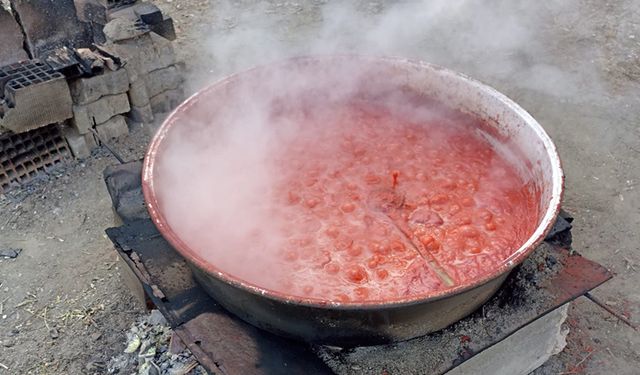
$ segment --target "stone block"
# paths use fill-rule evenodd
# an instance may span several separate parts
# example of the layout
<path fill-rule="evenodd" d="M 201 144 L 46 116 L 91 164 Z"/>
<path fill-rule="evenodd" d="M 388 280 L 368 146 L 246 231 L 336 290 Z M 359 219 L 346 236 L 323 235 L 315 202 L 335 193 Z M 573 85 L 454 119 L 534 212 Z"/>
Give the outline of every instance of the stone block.
<path fill-rule="evenodd" d="M 140 48 L 141 64 L 145 68 L 147 73 L 174 65 L 178 62 L 177 57 L 172 42 L 164 38 L 153 32 L 151 32 L 144 37 L 146 38 L 140 38 Z"/>
<path fill-rule="evenodd" d="M 150 99 L 150 103 L 153 113 L 160 113 L 169 112 L 176 108 L 184 99 L 184 92 L 180 89 L 175 89 L 166 91 L 155 96 Z"/>
<path fill-rule="evenodd" d="M 131 83 L 128 93 L 131 106 L 141 107 L 149 104 L 149 95 L 147 89 L 147 85 L 144 80 L 138 80 L 135 82 Z"/>
<path fill-rule="evenodd" d="M 153 122 L 154 118 L 153 112 L 150 104 L 146 104 L 146 105 L 138 107 L 139 106 L 132 106 L 128 116 L 132 121 L 139 123 L 149 124 Z"/>
<path fill-rule="evenodd" d="M 27 53 L 23 48 L 24 38 L 21 30 L 13 15 L 0 6 L 0 66 L 8 65 L 20 61 L 28 59 Z"/>
<path fill-rule="evenodd" d="M 179 69 L 175 66 L 169 66 L 169 67 L 149 72 L 146 80 L 145 80 L 149 97 L 153 97 L 166 91 L 179 88 L 183 81 L 182 75 Z"/>
<path fill-rule="evenodd" d="M 72 97 L 75 104 L 86 104 L 96 101 L 102 97 L 108 95 L 113 95 L 127 92 L 129 85 L 129 78 L 126 69 L 121 69 L 114 71 L 106 70 L 103 74 L 87 78 L 81 78 L 71 82 L 70 87 Z"/>
<path fill-rule="evenodd" d="M 117 115 L 103 123 L 96 125 L 95 128 L 97 132 L 100 139 L 106 141 L 123 136 L 129 133 L 129 129 L 124 116 Z"/>
<path fill-rule="evenodd" d="M 105 96 L 94 102 L 83 105 L 73 105 L 73 111 L 74 117 L 72 121 L 73 126 L 82 134 L 88 133 L 91 127 L 95 124 L 99 124 L 103 123 L 117 115 L 129 112 L 130 108 L 128 97 L 126 93 Z"/>
<path fill-rule="evenodd" d="M 68 126 L 63 129 L 63 133 L 68 144 L 74 157 L 79 159 L 83 159 L 89 157 L 93 149 L 97 147 L 97 143 L 92 133 L 81 134 L 74 128 Z"/>
<path fill-rule="evenodd" d="M 18 14 L 26 39 L 26 45 L 33 57 L 40 58 L 47 56 L 52 51 L 62 46 L 88 47 L 93 43 L 90 24 L 80 22 L 77 16 L 74 0 L 38 0 L 11 0 L 11 4 L 14 10 Z"/>

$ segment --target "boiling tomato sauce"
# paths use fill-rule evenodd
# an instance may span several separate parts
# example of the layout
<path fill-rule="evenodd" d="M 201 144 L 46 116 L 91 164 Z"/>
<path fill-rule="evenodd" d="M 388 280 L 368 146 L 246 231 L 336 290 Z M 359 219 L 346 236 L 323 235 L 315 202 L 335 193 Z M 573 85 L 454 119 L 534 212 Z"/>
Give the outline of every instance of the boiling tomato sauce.
<path fill-rule="evenodd" d="M 385 301 L 426 294 L 469 283 L 491 272 L 524 243 L 536 227 L 537 199 L 512 165 L 494 150 L 479 134 L 473 120 L 461 115 L 433 115 L 419 121 L 360 103 L 333 109 L 330 116 L 298 116 L 303 128 L 313 129 L 312 135 L 294 137 L 281 145 L 273 161 L 279 176 L 273 199 L 277 202 L 274 216 L 282 217 L 284 242 L 274 253 L 277 259 L 269 273 L 284 275 L 273 289 L 284 294 L 334 301 Z"/>

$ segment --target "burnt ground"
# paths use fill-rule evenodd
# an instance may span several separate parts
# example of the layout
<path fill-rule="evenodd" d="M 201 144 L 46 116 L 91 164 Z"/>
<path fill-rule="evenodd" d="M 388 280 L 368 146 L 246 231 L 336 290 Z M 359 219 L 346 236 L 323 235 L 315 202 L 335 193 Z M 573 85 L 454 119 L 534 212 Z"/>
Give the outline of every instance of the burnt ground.
<path fill-rule="evenodd" d="M 453 25 L 432 18 L 433 27 L 412 29 L 403 34 L 404 21 L 392 25 L 388 33 L 371 34 L 388 53 L 420 58 L 462 71 L 486 82 L 513 98 L 538 119 L 556 142 L 567 174 L 564 207 L 575 216 L 574 249 L 612 270 L 617 276 L 593 294 L 640 325 L 640 233 L 640 196 L 637 191 L 640 174 L 640 3 L 628 0 L 607 3 L 597 0 L 572 0 L 533 5 L 527 2 L 489 2 L 488 11 L 477 10 L 464 22 Z M 0 261 L 0 364 L 0 374 L 79 374 L 100 372 L 101 364 L 124 351 L 125 333 L 140 314 L 139 309 L 121 283 L 115 253 L 103 230 L 114 224 L 109 198 L 102 180 L 102 169 L 116 161 L 101 149 L 89 159 L 74 163 L 20 190 L 0 198 L 0 248 L 12 247 L 24 249 L 17 259 Z M 323 18 L 321 6 L 329 1 L 235 1 L 232 7 L 223 7 L 220 0 L 154 0 L 177 21 L 179 36 L 178 45 L 190 75 L 189 89 L 198 88 L 225 72 L 242 66 L 241 59 L 250 60 L 273 49 L 253 51 L 244 44 L 260 35 L 253 32 L 256 24 L 273 32 L 275 44 L 292 53 L 305 50 Z M 572 305 L 567 325 L 571 328 L 567 348 L 535 373 L 540 374 L 635 374 L 640 364 L 640 335 L 582 297 Z M 114 145 L 128 159 L 141 158 L 149 138 L 146 131 L 138 130 Z M 358 11 L 373 19 L 388 6 L 382 1 L 358 2 Z M 404 38 L 390 42 L 381 40 L 395 32 Z M 502 13 L 506 3 L 513 4 L 515 13 Z M 479 42 L 472 37 L 482 34 L 485 26 L 491 29 Z M 464 32 L 469 23 L 481 29 Z M 504 21 L 514 32 L 497 27 Z M 363 30 L 349 30 L 356 35 Z"/>

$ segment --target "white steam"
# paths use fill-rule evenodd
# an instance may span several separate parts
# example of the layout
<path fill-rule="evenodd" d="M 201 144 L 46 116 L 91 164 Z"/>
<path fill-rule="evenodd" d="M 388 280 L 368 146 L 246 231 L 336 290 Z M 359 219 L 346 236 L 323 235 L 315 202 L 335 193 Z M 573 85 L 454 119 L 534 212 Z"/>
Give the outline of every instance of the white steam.
<path fill-rule="evenodd" d="M 524 87 L 551 93 L 557 90 L 559 83 L 566 90 L 574 90 L 579 83 L 574 76 L 550 63 L 531 64 L 536 53 L 544 52 L 542 15 L 548 10 L 529 1 L 427 0 L 386 2 L 307 1 L 303 4 L 260 1 L 213 1 L 213 33 L 204 39 L 200 65 L 205 67 L 204 72 L 214 71 L 214 76 L 193 72 L 189 81 L 190 88 L 196 90 L 222 76 L 294 56 L 329 54 L 391 55 L 425 60 L 496 82 L 515 79 Z M 306 76 L 277 71 L 272 75 L 257 75 L 231 89 L 224 90 L 186 123 L 178 123 L 167 144 L 157 174 L 165 188 L 158 193 L 171 227 L 194 248 L 201 250 L 205 258 L 221 267 L 242 265 L 239 277 L 256 280 L 258 274 L 270 278 L 272 254 L 262 250 L 287 246 L 278 233 L 288 225 L 270 199 L 275 195 L 272 189 L 280 179 L 273 157 L 279 146 L 292 137 L 313 137 L 320 129 L 300 129 L 298 123 L 274 116 L 279 107 L 296 107 L 300 102 L 299 93 L 314 95 L 309 89 L 317 88 L 324 75 Z M 319 92 L 332 94 L 325 102 L 337 101 L 358 91 L 367 74 L 354 66 L 346 68 L 338 79 L 321 83 Z M 415 107 L 399 98 L 394 109 L 417 119 L 428 119 L 433 114 Z M 563 1 L 552 0 L 548 6 L 562 7 Z"/>

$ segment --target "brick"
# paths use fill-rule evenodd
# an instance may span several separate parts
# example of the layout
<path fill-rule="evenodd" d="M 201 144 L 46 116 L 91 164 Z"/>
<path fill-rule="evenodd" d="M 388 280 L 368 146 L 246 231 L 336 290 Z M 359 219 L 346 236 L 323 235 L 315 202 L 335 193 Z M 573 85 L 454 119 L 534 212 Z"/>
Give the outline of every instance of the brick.
<path fill-rule="evenodd" d="M 150 99 L 150 103 L 153 113 L 159 113 L 170 112 L 180 104 L 183 100 L 184 95 L 182 89 L 176 89 L 172 90 L 169 90 L 155 96 Z"/>
<path fill-rule="evenodd" d="M 169 90 L 177 89 L 183 81 L 183 78 L 181 73 L 176 66 L 169 66 L 169 67 L 149 72 L 146 81 L 147 91 L 149 96 L 152 97 Z"/>
<path fill-rule="evenodd" d="M 19 61 L 28 59 L 27 53 L 23 48 L 24 38 L 19 25 L 11 14 L 0 6 L 0 35 L 3 37 L 0 37 L 0 66 L 8 65 Z"/>
<path fill-rule="evenodd" d="M 74 117 L 72 121 L 73 126 L 82 134 L 88 133 L 94 122 L 94 118 L 96 124 L 104 123 L 116 115 L 129 112 L 130 106 L 127 94 L 123 93 L 121 94 L 105 96 L 94 102 L 83 105 L 73 105 L 73 111 Z"/>
<path fill-rule="evenodd" d="M 143 123 L 148 124 L 153 122 L 154 118 L 153 112 L 149 103 L 144 106 L 139 107 L 135 106 L 132 106 L 128 116 L 132 121 L 139 123 Z"/>
<path fill-rule="evenodd" d="M 101 124 L 96 125 L 96 130 L 101 140 L 106 141 L 123 136 L 129 133 L 129 130 L 124 116 L 119 115 L 112 118 Z"/>
<path fill-rule="evenodd" d="M 74 157 L 78 159 L 82 159 L 86 158 L 90 156 L 93 149 L 97 147 L 97 144 L 94 137 L 92 133 L 81 134 L 74 128 L 68 127 L 64 127 L 63 133 L 68 144 Z"/>
<path fill-rule="evenodd" d="M 138 81 L 131 83 L 128 93 L 130 103 L 133 108 L 133 106 L 140 107 L 145 106 L 149 104 L 149 97 L 147 89 L 147 85 L 144 80 L 138 80 Z"/>
<path fill-rule="evenodd" d="M 37 59 L 14 64 L 0 68 L 0 81 L 6 81 L 4 95 L 5 99 L 3 107 L 0 112 L 5 114 L 0 119 L 0 128 L 8 129 L 15 133 L 19 133 L 38 128 L 50 124 L 63 121 L 72 117 L 72 101 L 68 85 L 62 73 L 52 71 L 43 63 Z"/>
<path fill-rule="evenodd" d="M 75 104 L 85 104 L 93 102 L 107 95 L 113 95 L 127 92 L 129 85 L 129 78 L 126 69 L 120 69 L 115 71 L 106 70 L 103 74 L 92 77 L 78 79 L 70 83 L 70 88 L 72 97 Z"/>

